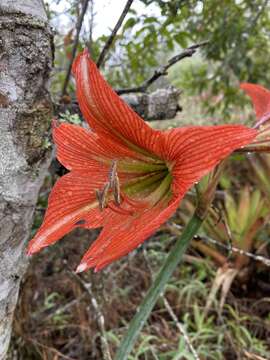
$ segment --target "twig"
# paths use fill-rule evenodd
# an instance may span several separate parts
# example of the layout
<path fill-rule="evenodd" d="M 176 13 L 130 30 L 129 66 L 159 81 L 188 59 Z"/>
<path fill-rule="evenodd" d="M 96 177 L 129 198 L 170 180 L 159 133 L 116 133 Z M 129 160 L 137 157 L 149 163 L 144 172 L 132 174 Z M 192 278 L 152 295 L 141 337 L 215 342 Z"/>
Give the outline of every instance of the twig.
<path fill-rule="evenodd" d="M 89 30 L 89 34 L 88 47 L 90 54 L 92 54 L 93 36 L 94 18 L 95 14 L 94 13 L 94 5 L 93 0 L 91 0 L 90 3 L 90 13 Z"/>
<path fill-rule="evenodd" d="M 66 94 L 66 92 L 70 77 L 72 68 L 72 64 L 74 60 L 76 53 L 79 41 L 79 37 L 83 22 L 85 14 L 86 13 L 89 2 L 89 0 L 85 0 L 82 8 L 81 13 L 76 24 L 76 33 L 73 46 L 70 60 L 67 72 L 63 86 L 62 91 L 62 96 Z"/>
<path fill-rule="evenodd" d="M 101 67 L 103 65 L 106 55 L 110 48 L 118 31 L 122 24 L 133 2 L 133 0 L 127 0 L 127 2 L 111 34 L 107 40 L 101 52 L 97 61 L 97 67 Z"/>
<path fill-rule="evenodd" d="M 216 240 L 209 237 L 205 237 L 198 235 L 194 236 L 194 239 L 198 239 L 209 243 L 209 242 L 222 248 L 230 252 L 235 252 L 241 254 L 239 255 L 244 255 L 256 261 L 262 262 L 264 265 L 269 266 L 270 266 L 270 259 L 260 255 L 256 255 L 252 253 L 248 252 L 236 247 L 229 245 L 229 246 L 222 243 Z M 178 229 L 180 230 L 182 228 L 180 225 L 173 223 L 172 225 Z"/>
<path fill-rule="evenodd" d="M 246 351 L 248 350 L 243 350 L 244 355 L 249 359 L 254 360 L 267 360 L 266 358 L 253 353 Z"/>
<path fill-rule="evenodd" d="M 115 91 L 120 95 L 121 94 L 133 93 L 138 92 L 145 92 L 150 85 L 158 79 L 158 78 L 167 74 L 167 70 L 173 65 L 178 62 L 187 57 L 192 57 L 192 55 L 196 52 L 198 48 L 202 47 L 208 44 L 208 41 L 206 41 L 201 43 L 195 44 L 189 47 L 179 54 L 175 56 L 168 60 L 167 64 L 160 67 L 160 68 L 156 69 L 153 75 L 139 86 L 125 89 L 119 89 Z"/>
<path fill-rule="evenodd" d="M 251 145 L 253 144 L 245 146 L 245 147 L 234 150 L 235 153 L 252 153 L 250 152 L 269 153 L 270 151 L 270 147 L 269 145 L 259 146 L 253 146 Z"/>
<path fill-rule="evenodd" d="M 181 335 L 182 334 L 184 338 L 184 340 L 189 350 L 193 355 L 195 360 L 200 360 L 199 356 L 196 351 L 192 344 L 186 331 L 183 325 L 179 322 L 177 317 L 169 303 L 163 293 L 160 297 L 163 301 L 165 307 L 172 319 L 175 325 L 178 329 Z M 148 261 L 148 257 L 145 248 L 143 248 L 143 254 L 151 275 L 152 280 L 154 276 L 152 268 Z"/>
<path fill-rule="evenodd" d="M 235 247 L 233 246 L 228 246 L 218 241 L 208 237 L 204 237 L 198 236 L 196 237 L 206 242 L 209 242 L 218 246 L 230 252 L 235 252 L 241 254 L 239 255 L 244 255 L 256 261 L 262 262 L 264 265 L 269 266 L 270 266 L 270 259 L 267 258 L 260 255 L 256 255 L 254 254 Z"/>
<path fill-rule="evenodd" d="M 100 331 L 101 345 L 103 356 L 103 360 L 112 360 L 110 353 L 109 346 L 106 335 L 105 322 L 104 317 L 101 311 L 97 301 L 95 297 L 91 287 L 91 283 L 85 283 L 81 277 L 74 272 L 69 270 L 68 271 L 68 272 L 73 279 L 80 285 L 82 289 L 86 291 L 86 292 L 89 296 L 91 303 L 96 313 L 97 317 L 97 323 Z"/>
<path fill-rule="evenodd" d="M 264 11 L 268 4 L 269 0 L 265 0 L 261 8 L 256 15 L 252 21 L 251 20 L 250 27 L 248 27 L 252 30 L 255 26 L 258 20 Z"/>
<path fill-rule="evenodd" d="M 189 350 L 192 354 L 193 355 L 195 360 L 200 360 L 199 356 L 196 351 L 192 344 L 186 331 L 183 325 L 178 321 L 177 317 L 169 303 L 163 294 L 161 297 L 162 297 L 165 307 L 172 319 L 177 327 L 179 331 L 183 336 L 186 344 Z"/>

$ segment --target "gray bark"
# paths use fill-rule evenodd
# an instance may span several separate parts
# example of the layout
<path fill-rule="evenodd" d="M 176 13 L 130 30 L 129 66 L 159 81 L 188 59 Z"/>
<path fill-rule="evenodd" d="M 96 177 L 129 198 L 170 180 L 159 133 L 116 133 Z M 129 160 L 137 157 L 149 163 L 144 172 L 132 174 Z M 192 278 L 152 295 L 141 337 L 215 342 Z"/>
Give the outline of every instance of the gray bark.
<path fill-rule="evenodd" d="M 148 121 L 158 120 L 173 119 L 176 115 L 177 111 L 182 110 L 179 106 L 179 99 L 181 91 L 177 89 L 170 85 L 169 87 L 157 90 L 149 94 L 145 93 L 134 93 L 121 96 L 133 109 L 136 112 L 144 119 Z M 72 113 L 78 113 L 82 117 L 79 107 L 77 102 L 73 102 L 70 104 L 61 104 L 59 105 L 55 104 L 56 113 L 60 114 L 65 112 L 67 110 Z"/>
<path fill-rule="evenodd" d="M 9 344 L 13 314 L 17 299 L 20 281 L 26 268 L 25 244 L 30 234 L 33 213 L 40 187 L 43 181 L 50 158 L 49 151 L 45 148 L 44 140 L 49 131 L 52 115 L 51 101 L 47 89 L 47 84 L 52 61 L 52 35 L 47 23 L 47 19 L 42 0 L 0 0 L 0 360 L 5 359 Z"/>
<path fill-rule="evenodd" d="M 175 117 L 178 110 L 180 110 L 179 103 L 180 90 L 170 86 L 170 87 L 159 89 L 149 94 L 136 94 L 120 95 L 141 117 L 148 121 L 157 120 L 171 119 Z"/>

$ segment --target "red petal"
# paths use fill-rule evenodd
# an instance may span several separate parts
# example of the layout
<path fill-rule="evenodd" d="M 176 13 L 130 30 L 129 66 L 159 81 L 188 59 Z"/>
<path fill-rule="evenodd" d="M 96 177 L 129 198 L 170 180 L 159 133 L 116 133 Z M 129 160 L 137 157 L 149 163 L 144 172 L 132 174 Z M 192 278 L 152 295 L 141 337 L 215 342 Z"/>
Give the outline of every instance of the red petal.
<path fill-rule="evenodd" d="M 98 133 L 102 133 L 123 143 L 127 143 L 127 141 L 151 152 L 155 154 L 158 150 L 161 133 L 149 127 L 114 91 L 108 84 L 101 75 L 95 64 L 90 58 L 88 52 L 86 51 L 78 55 L 73 65 L 73 73 L 76 79 L 77 97 L 82 113 L 92 129 Z"/>
<path fill-rule="evenodd" d="M 102 219 L 105 212 L 101 213 L 97 207 L 98 206 L 95 195 L 95 190 L 101 188 L 107 178 L 107 172 L 98 171 L 98 173 L 89 175 L 89 173 L 84 176 L 80 173 L 73 172 L 66 175 L 59 179 L 55 185 L 49 197 L 48 206 L 43 223 L 35 236 L 31 241 L 28 248 L 28 254 L 32 254 L 44 247 L 52 244 L 79 225 L 75 224 L 79 221 L 84 220 L 83 227 L 91 227 L 93 228 L 102 226 Z"/>
<path fill-rule="evenodd" d="M 167 145 L 166 156 L 168 160 L 174 164 L 172 173 L 174 179 L 172 189 L 175 195 L 184 194 L 191 186 L 212 169 L 222 160 L 235 150 L 251 142 L 257 136 L 257 131 L 253 129 L 240 125 L 225 125 L 221 126 L 190 127 L 179 129 L 175 129 L 171 130 L 166 133 L 166 147 Z"/>
<path fill-rule="evenodd" d="M 257 118 L 259 119 L 264 115 L 270 112 L 270 91 L 265 88 L 262 86 L 254 84 L 248 83 L 242 83 L 239 87 L 243 90 L 250 96 L 254 106 Z"/>
<path fill-rule="evenodd" d="M 78 267 L 77 271 L 83 271 L 91 267 L 95 267 L 96 272 L 97 271 L 128 253 L 137 247 L 143 242 L 159 228 L 161 224 L 165 222 L 175 211 L 178 206 L 181 199 L 180 196 L 167 206 L 165 209 L 161 207 L 161 204 L 149 210 L 147 209 L 140 213 L 136 212 L 136 216 L 126 216 L 117 214 L 108 221 L 97 240 L 92 245 L 83 258 L 80 265 Z"/>
<path fill-rule="evenodd" d="M 62 124 L 59 126 L 55 126 L 53 130 L 53 137 L 57 147 L 57 158 L 67 169 L 84 172 L 87 168 L 91 168 L 92 171 L 98 171 L 101 166 L 101 162 L 106 159 L 109 160 L 121 158 L 138 158 L 137 154 L 133 151 L 122 145 L 114 142 L 113 140 L 99 136 L 97 134 L 90 131 L 79 126 L 67 124 Z"/>

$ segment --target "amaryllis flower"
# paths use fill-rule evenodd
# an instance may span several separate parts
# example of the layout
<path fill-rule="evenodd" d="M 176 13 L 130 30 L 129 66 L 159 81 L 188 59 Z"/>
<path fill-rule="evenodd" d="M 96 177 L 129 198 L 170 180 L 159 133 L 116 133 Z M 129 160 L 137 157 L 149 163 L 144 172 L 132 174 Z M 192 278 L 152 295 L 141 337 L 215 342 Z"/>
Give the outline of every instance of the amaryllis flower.
<path fill-rule="evenodd" d="M 245 147 L 245 151 L 270 152 L 270 91 L 260 85 L 249 83 L 242 83 L 240 86 L 251 98 L 256 115 L 256 122 L 254 126 L 255 129 L 258 129 L 258 133 L 255 140 L 252 143 Z"/>
<path fill-rule="evenodd" d="M 239 86 L 251 97 L 256 114 L 257 120 L 256 127 L 258 127 L 267 121 L 270 117 L 270 91 L 260 85 L 249 83 L 243 83 Z"/>
<path fill-rule="evenodd" d="M 54 124 L 53 136 L 57 149 L 57 159 L 71 172 L 58 180 L 49 197 L 48 208 L 42 225 L 30 243 L 28 253 L 32 254 L 44 247 L 52 244 L 76 227 L 92 228 L 102 227 L 102 232 L 83 257 L 76 271 L 83 271 L 90 268 L 100 269 L 133 250 L 158 229 L 175 211 L 184 195 L 190 187 L 233 151 L 251 142 L 257 134 L 256 130 L 240 125 L 206 126 L 193 126 L 174 129 L 162 132 L 151 128 L 115 93 L 102 77 L 86 50 L 77 57 L 72 68 L 76 80 L 77 97 L 82 113 L 92 130 L 69 124 Z"/>

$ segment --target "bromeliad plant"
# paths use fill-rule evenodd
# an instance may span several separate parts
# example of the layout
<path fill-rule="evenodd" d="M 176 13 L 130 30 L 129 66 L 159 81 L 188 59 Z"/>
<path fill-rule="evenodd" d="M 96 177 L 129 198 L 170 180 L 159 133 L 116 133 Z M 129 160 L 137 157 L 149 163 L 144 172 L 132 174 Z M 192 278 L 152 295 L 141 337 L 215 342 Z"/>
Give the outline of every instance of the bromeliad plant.
<path fill-rule="evenodd" d="M 229 249 L 231 247 L 242 250 L 243 252 L 254 253 L 262 244 L 257 235 L 263 230 L 265 225 L 269 220 L 270 209 L 269 204 L 259 189 L 251 190 L 247 185 L 240 189 L 238 196 L 235 196 L 227 191 L 224 194 L 224 210 L 221 214 L 216 210 L 211 209 L 208 214 L 201 228 L 202 234 L 209 238 Z M 241 283 L 245 283 L 249 280 L 252 269 L 251 264 L 251 259 L 242 253 L 238 252 L 226 253 L 223 248 L 214 246 L 213 244 L 201 241 L 200 236 L 191 242 L 192 247 L 198 250 L 203 254 L 213 260 L 218 266 L 215 278 L 206 308 L 208 310 L 219 289 L 221 289 L 220 310 L 225 302 L 225 299 L 236 276 Z M 182 221 L 186 221 L 188 216 L 194 211 L 194 205 L 186 199 L 184 212 L 185 216 L 181 212 L 179 215 Z M 177 234 L 177 228 L 174 227 L 170 229 Z"/>
<path fill-rule="evenodd" d="M 102 77 L 86 50 L 77 57 L 72 69 L 76 80 L 78 102 L 83 115 L 90 126 L 89 130 L 75 125 L 54 123 L 53 136 L 57 149 L 57 158 L 70 172 L 58 181 L 50 194 L 47 211 L 42 225 L 29 245 L 28 254 L 32 254 L 53 243 L 76 227 L 91 228 L 103 227 L 99 237 L 86 253 L 77 269 L 78 272 L 93 268 L 97 271 L 136 248 L 175 212 L 181 200 L 189 188 L 233 151 L 252 142 L 258 134 L 257 130 L 240 125 L 204 126 L 193 126 L 169 130 L 162 132 L 151 128 L 115 93 Z"/>

